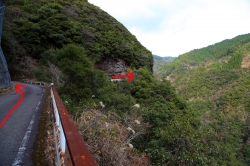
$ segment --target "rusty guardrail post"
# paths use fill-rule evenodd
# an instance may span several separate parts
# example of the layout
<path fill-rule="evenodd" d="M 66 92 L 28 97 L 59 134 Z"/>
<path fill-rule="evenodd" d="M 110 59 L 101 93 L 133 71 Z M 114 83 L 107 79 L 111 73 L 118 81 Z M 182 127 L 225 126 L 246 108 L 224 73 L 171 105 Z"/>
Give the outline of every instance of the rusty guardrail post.
<path fill-rule="evenodd" d="M 56 164 L 59 166 L 63 165 L 69 166 L 67 165 L 82 166 L 97 166 L 96 162 L 95 161 L 84 142 L 81 136 L 75 126 L 73 121 L 69 115 L 60 98 L 56 90 L 55 89 L 53 84 L 51 84 L 51 95 L 53 104 L 54 114 L 55 124 L 54 131 L 54 135 L 56 142 Z"/>
<path fill-rule="evenodd" d="M 56 165 L 58 166 L 65 165 L 63 156 L 65 156 L 65 151 L 66 141 L 64 133 L 60 119 L 58 111 L 56 104 L 55 98 L 53 94 L 53 92 L 51 89 L 51 94 L 53 106 L 54 116 L 55 121 L 54 128 L 54 137 L 55 141 L 56 157 Z"/>

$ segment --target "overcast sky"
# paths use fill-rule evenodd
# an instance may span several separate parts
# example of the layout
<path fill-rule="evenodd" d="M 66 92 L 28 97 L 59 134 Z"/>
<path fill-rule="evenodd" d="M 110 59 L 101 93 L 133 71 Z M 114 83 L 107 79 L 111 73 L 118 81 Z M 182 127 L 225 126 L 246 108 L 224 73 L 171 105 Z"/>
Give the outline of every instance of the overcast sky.
<path fill-rule="evenodd" d="M 89 0 L 87 1 L 99 7 L 111 15 L 124 25 L 142 44 L 154 54 L 161 56 L 178 56 L 191 50 L 204 47 L 221 41 L 225 39 L 229 39 L 242 34 L 250 33 L 250 0 Z"/>

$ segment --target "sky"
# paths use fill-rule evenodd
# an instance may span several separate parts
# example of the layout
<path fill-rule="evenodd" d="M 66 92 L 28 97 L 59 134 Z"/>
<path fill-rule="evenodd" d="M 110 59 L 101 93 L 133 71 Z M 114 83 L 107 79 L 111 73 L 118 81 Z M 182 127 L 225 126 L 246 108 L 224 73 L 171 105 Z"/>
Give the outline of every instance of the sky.
<path fill-rule="evenodd" d="M 154 54 L 160 56 L 172 56 L 176 57 L 191 50 L 205 47 L 209 45 L 214 44 L 226 39 L 230 39 L 238 35 L 250 33 L 250 0 L 88 0 L 88 2 L 97 6 L 108 13 L 125 26 L 136 37 L 139 42 Z"/>

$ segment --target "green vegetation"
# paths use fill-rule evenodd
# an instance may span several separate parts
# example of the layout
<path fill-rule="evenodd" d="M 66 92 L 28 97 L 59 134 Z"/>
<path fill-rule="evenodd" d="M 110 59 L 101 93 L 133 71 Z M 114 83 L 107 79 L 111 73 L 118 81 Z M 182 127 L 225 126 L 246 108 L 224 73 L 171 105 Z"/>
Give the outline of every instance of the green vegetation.
<path fill-rule="evenodd" d="M 155 55 L 153 55 L 154 61 L 153 69 L 154 75 L 156 78 L 160 78 L 161 73 L 158 73 L 158 70 L 167 64 L 171 62 L 175 59 L 177 58 L 175 57 L 162 57 Z"/>
<path fill-rule="evenodd" d="M 244 34 L 246 35 L 242 35 L 235 37 L 236 38 L 230 40 L 228 39 L 216 44 L 205 47 L 207 48 L 193 50 L 189 52 L 182 55 L 173 61 L 172 63 L 161 68 L 159 71 L 161 74 L 161 76 L 170 76 L 173 78 L 177 75 L 181 75 L 186 73 L 195 68 L 202 66 L 214 68 L 228 68 L 226 69 L 240 68 L 241 61 L 244 54 L 244 51 L 250 47 L 246 45 L 250 42 L 250 34 Z"/>
<path fill-rule="evenodd" d="M 230 40 L 226 40 L 220 43 L 184 54 L 160 69 L 158 73 L 165 77 L 168 76 L 172 82 L 165 80 L 159 81 L 152 75 L 153 58 L 151 53 L 137 41 L 135 37 L 120 23 L 99 8 L 85 1 L 79 0 L 72 1 L 66 0 L 42 0 L 38 1 L 24 0 L 9 0 L 5 2 L 6 7 L 2 45 L 13 81 L 24 78 L 55 82 L 57 90 L 80 131 L 84 134 L 84 138 L 91 146 L 91 152 L 100 165 L 130 165 L 249 165 L 250 157 L 249 121 L 250 81 L 249 63 L 250 43 L 250 34 L 242 35 Z M 114 83 L 110 81 L 110 76 L 102 71 L 95 69 L 95 64 L 104 60 L 106 58 L 123 59 L 130 70 L 135 74 L 135 78 L 129 83 L 124 81 Z M 140 104 L 140 109 L 132 106 L 136 104 Z M 140 123 L 134 122 L 140 119 Z"/>
<path fill-rule="evenodd" d="M 203 146 L 203 154 L 205 151 L 206 157 L 202 159 L 203 165 L 249 165 L 249 126 L 249 104 L 250 82 L 250 65 L 249 61 L 250 49 L 250 34 L 238 36 L 230 40 L 226 40 L 216 44 L 200 49 L 191 51 L 182 55 L 171 63 L 159 69 L 162 77 L 166 77 L 171 80 L 172 84 L 177 89 L 177 94 L 182 96 L 187 102 L 187 110 L 196 120 L 196 126 L 198 127 L 202 134 L 194 139 L 202 141 L 205 137 L 206 138 L 208 146 Z M 210 152 L 216 152 L 216 159 L 213 153 L 207 153 Z"/>
<path fill-rule="evenodd" d="M 16 80 L 24 78 L 55 82 L 60 95 L 71 115 L 77 120 L 82 114 L 81 108 L 100 109 L 99 102 L 102 102 L 105 108 L 101 108 L 104 114 L 112 113 L 121 118 L 120 126 L 129 127 L 124 121 L 134 115 L 131 111 L 134 104 L 140 103 L 141 107 L 138 115 L 145 120 L 140 124 L 149 124 L 152 128 L 138 135 L 137 139 L 131 139 L 126 144 L 130 143 L 135 144 L 133 154 L 139 156 L 144 156 L 145 153 L 147 163 L 154 163 L 159 164 L 168 162 L 169 158 L 174 158 L 164 156 L 160 153 L 153 152 L 162 145 L 153 146 L 149 145 L 161 137 L 164 141 L 164 135 L 154 133 L 166 124 L 170 124 L 175 118 L 184 112 L 185 104 L 175 93 L 169 82 L 159 82 L 152 76 L 153 58 L 151 53 L 139 43 L 135 37 L 121 24 L 105 12 L 85 1 L 78 0 L 73 2 L 65 0 L 49 1 L 51 0 L 33 1 L 11 0 L 5 2 L 6 7 L 4 23 L 3 40 L 3 49 L 5 53 L 12 79 Z M 114 59 L 119 58 L 124 60 L 126 64 L 137 76 L 131 83 L 125 81 L 117 83 L 110 82 L 110 76 L 103 72 L 94 68 L 95 64 L 109 57 Z M 112 164 L 112 161 L 104 160 L 100 164 L 108 165 Z M 168 147 L 166 147 L 161 150 L 166 156 Z M 166 140 L 166 145 L 171 143 L 174 139 Z M 99 149 L 101 153 L 108 153 L 107 151 L 103 151 Z M 113 141 L 108 134 L 109 141 Z M 167 154 L 171 157 L 175 154 Z M 147 141 L 149 144 L 143 144 Z M 148 148 L 148 152 L 144 151 Z M 153 157 L 149 157 L 151 153 Z"/>
<path fill-rule="evenodd" d="M 25 57 L 29 56 L 39 62 L 39 61 L 44 53 L 49 50 L 62 49 L 65 45 L 70 44 L 78 45 L 84 48 L 86 56 L 94 63 L 101 61 L 108 57 L 125 59 L 126 64 L 131 67 L 137 69 L 143 66 L 147 66 L 152 71 L 153 61 L 152 54 L 144 47 L 136 39 L 124 26 L 109 15 L 95 6 L 85 1 L 79 1 L 60 0 L 54 1 L 48 0 L 34 1 L 10 0 L 5 3 L 6 6 L 4 24 L 3 30 L 2 47 L 5 53 L 6 59 L 11 69 L 10 70 L 12 77 L 19 79 L 21 77 L 17 74 L 20 70 L 24 70 L 25 76 L 31 78 L 35 76 L 28 72 L 29 65 L 25 61 Z M 43 66 L 38 66 L 40 67 L 34 70 L 39 70 Z M 45 56 L 48 58 L 49 54 Z"/>

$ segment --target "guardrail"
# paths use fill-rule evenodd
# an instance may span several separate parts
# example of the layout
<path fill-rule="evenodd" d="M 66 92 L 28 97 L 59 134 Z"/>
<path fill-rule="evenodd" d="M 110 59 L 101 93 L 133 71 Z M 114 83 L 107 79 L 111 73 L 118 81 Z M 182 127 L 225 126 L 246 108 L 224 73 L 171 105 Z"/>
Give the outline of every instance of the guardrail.
<path fill-rule="evenodd" d="M 50 86 L 50 84 L 46 82 L 36 81 L 25 79 L 20 80 L 25 83 L 39 85 L 46 86 Z"/>
<path fill-rule="evenodd" d="M 73 121 L 70 117 L 59 96 L 52 83 L 51 85 L 51 93 L 53 108 L 55 125 L 54 126 L 54 133 L 56 152 L 56 165 L 59 166 L 97 166 L 97 165 L 90 152 L 89 151 L 82 138 L 75 126 Z"/>

